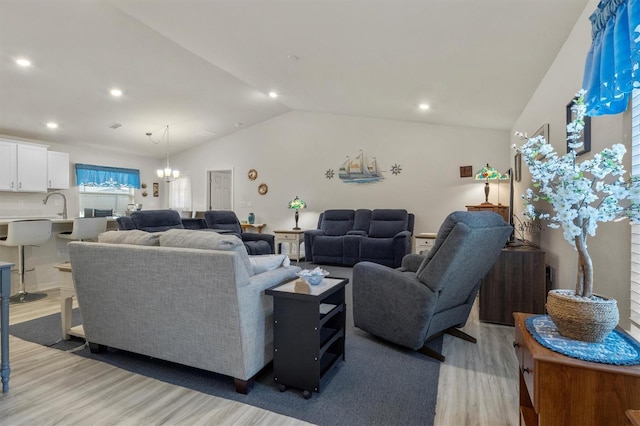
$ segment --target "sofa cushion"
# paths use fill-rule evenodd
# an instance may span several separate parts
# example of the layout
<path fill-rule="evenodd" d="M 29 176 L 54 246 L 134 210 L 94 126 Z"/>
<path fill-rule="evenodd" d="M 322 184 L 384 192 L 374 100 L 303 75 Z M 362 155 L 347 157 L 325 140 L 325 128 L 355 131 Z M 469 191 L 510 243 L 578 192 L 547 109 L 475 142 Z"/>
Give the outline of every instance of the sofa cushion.
<path fill-rule="evenodd" d="M 136 211 L 131 213 L 130 217 L 137 229 L 150 232 L 162 232 L 171 229 L 184 229 L 180 215 L 177 211 L 168 209 L 163 210 L 156 210 Z"/>
<path fill-rule="evenodd" d="M 250 276 L 254 275 L 253 268 L 246 250 L 241 240 L 237 237 L 233 235 L 225 235 L 214 232 L 208 232 L 196 230 L 171 229 L 164 232 L 160 235 L 160 246 L 201 249 L 205 249 L 227 251 L 234 251 L 238 253 Z"/>
<path fill-rule="evenodd" d="M 396 209 L 378 209 L 372 211 L 372 213 L 369 228 L 368 236 L 374 238 L 392 238 L 400 232 L 408 229 L 408 213 L 406 210 Z"/>
<path fill-rule="evenodd" d="M 277 255 L 267 255 L 249 256 L 249 259 L 253 268 L 253 274 L 255 275 L 271 270 L 276 269 L 282 266 L 290 266 L 290 260 L 288 256 L 279 254 Z"/>
<path fill-rule="evenodd" d="M 139 230 L 128 230 L 124 231 L 120 230 L 121 231 L 107 231 L 98 235 L 98 243 L 125 244 L 151 246 L 159 246 L 160 233 L 151 233 Z"/>
<path fill-rule="evenodd" d="M 355 214 L 355 210 L 326 210 L 323 214 L 322 220 L 320 226 L 327 236 L 342 236 L 347 234 L 347 232 L 352 230 L 354 221 Z"/>

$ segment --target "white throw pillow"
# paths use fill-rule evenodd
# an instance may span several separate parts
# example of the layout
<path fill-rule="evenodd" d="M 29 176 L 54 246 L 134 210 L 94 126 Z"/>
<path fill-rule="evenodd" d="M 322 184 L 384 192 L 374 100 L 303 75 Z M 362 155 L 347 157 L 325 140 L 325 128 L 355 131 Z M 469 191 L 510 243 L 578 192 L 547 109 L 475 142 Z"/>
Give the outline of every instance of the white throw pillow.
<path fill-rule="evenodd" d="M 253 272 L 255 276 L 256 275 L 270 270 L 276 269 L 282 266 L 290 266 L 290 260 L 288 256 L 279 254 L 275 255 L 265 255 L 249 256 L 249 259 L 253 268 Z"/>

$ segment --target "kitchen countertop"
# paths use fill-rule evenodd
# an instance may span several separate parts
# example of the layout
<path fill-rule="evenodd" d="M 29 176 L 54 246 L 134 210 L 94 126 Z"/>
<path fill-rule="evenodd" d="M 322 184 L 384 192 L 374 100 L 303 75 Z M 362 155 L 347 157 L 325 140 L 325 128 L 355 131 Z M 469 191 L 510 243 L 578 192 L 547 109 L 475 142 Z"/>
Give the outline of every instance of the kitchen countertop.
<path fill-rule="evenodd" d="M 30 217 L 27 216 L 23 217 L 0 217 L 0 225 L 6 225 L 11 222 L 15 221 L 24 220 L 50 219 L 53 224 L 72 224 L 74 219 L 73 218 L 67 219 L 62 219 L 58 217 Z M 108 222 L 117 220 L 115 217 L 107 217 Z"/>

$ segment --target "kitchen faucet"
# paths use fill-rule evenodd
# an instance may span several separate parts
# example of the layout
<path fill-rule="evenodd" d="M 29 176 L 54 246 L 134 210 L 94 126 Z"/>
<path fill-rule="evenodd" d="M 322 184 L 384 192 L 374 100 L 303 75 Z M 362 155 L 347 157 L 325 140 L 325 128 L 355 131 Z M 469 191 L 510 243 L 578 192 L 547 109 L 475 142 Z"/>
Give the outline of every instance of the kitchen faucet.
<path fill-rule="evenodd" d="M 43 201 L 43 205 L 44 203 L 46 205 L 49 198 L 54 195 L 60 195 L 63 199 L 63 208 L 62 217 L 63 219 L 67 219 L 67 200 L 65 194 L 64 194 L 60 192 L 51 192 L 53 193 L 48 193 L 46 197 Z"/>

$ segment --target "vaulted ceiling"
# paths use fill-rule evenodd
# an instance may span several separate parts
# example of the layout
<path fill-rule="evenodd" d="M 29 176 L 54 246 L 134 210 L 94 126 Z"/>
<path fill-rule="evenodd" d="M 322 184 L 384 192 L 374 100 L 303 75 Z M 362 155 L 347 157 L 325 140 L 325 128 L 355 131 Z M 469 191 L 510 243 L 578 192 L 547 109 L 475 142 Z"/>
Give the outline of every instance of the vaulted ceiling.
<path fill-rule="evenodd" d="M 164 126 L 170 125 L 170 151 L 175 152 L 208 142 L 292 110 L 507 130 L 513 125 L 589 1 L 587 0 L 0 0 L 0 134 L 57 143 L 100 146 L 127 152 L 163 157 L 167 144 L 154 145 L 145 135 L 149 131 L 156 142 L 162 137 Z M 20 68 L 14 60 L 27 57 L 32 65 Z M 114 97 L 108 92 L 115 87 L 123 91 L 122 97 Z M 57 129 L 46 128 L 47 122 L 57 122 Z M 431 106 L 425 111 L 417 107 L 422 102 Z M 269 91 L 277 91 L 278 98 L 270 98 Z"/>

